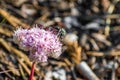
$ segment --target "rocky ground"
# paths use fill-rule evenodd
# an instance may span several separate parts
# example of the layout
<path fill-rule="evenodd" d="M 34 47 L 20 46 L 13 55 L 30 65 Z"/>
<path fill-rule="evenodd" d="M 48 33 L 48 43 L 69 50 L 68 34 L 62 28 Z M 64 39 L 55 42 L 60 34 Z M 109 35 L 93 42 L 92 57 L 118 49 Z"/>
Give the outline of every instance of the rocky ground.
<path fill-rule="evenodd" d="M 36 66 L 35 71 L 34 80 L 120 80 L 120 36 L 119 38 L 120 32 L 120 0 L 0 0 L 0 80 L 28 80 L 28 79 L 30 72 L 31 66 L 31 62 L 28 57 L 28 52 L 21 50 L 17 44 L 16 45 L 14 41 L 12 36 L 14 31 L 15 30 L 20 27 L 26 28 L 30 28 L 36 24 L 40 24 L 45 26 L 46 27 L 53 27 L 57 29 L 60 31 L 63 44 L 63 52 L 62 54 L 58 59 L 50 57 L 49 58 L 48 62 L 44 63 L 40 63 Z"/>

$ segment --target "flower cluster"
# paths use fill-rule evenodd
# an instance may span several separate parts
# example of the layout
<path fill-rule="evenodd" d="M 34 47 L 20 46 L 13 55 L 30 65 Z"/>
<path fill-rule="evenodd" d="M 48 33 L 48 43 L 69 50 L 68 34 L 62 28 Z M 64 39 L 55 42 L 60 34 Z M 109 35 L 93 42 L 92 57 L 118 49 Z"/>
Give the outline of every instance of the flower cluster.
<path fill-rule="evenodd" d="M 53 30 L 49 29 L 46 29 L 46 30 L 42 28 L 36 27 L 34 27 L 30 29 L 25 29 L 19 28 L 19 29 L 15 31 L 13 36 L 16 43 L 20 45 L 19 46 L 23 49 L 27 51 L 30 51 L 30 55 L 29 56 L 31 60 L 39 62 L 43 62 L 47 61 L 48 56 L 57 57 L 61 54 L 62 46 L 61 41 L 60 43 L 58 36 L 57 38 L 57 34 L 52 33 L 54 32 L 54 28 Z"/>

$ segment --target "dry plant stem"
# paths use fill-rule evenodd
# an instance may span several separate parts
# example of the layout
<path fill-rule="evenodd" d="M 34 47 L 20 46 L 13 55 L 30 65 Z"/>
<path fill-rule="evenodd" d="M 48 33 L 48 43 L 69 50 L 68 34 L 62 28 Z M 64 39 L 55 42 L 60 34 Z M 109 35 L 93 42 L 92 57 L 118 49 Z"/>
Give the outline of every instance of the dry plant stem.
<path fill-rule="evenodd" d="M 112 0 L 114 1 L 114 5 L 113 3 L 109 4 L 109 7 L 107 11 L 109 14 L 112 14 L 115 8 L 115 6 L 119 0 Z M 110 20 L 109 16 L 106 20 L 107 27 L 106 25 L 105 30 L 105 35 L 108 36 L 110 31 L 111 18 Z"/>
<path fill-rule="evenodd" d="M 23 79 L 24 80 L 26 80 L 26 78 L 23 70 L 21 65 L 19 63 L 19 67 L 21 75 Z"/>
<path fill-rule="evenodd" d="M 29 76 L 30 74 L 30 70 L 26 64 L 24 63 L 22 59 L 18 59 L 18 61 L 20 64 L 24 69 Z"/>
<path fill-rule="evenodd" d="M 19 59 L 18 60 L 20 64 L 24 69 L 27 73 L 29 76 L 30 74 L 30 70 L 27 65 L 23 62 L 25 60 Z M 36 80 L 35 76 L 34 78 L 33 76 L 32 80 Z M 32 65 L 31 68 L 32 70 Z M 26 79 L 25 78 L 25 80 L 26 80 Z"/>
<path fill-rule="evenodd" d="M 0 9 L 0 13 L 10 24 L 16 28 L 19 28 L 17 27 L 21 26 L 25 28 L 29 28 L 29 25 L 25 23 L 24 23 L 16 17 L 12 15 L 6 11 L 2 9 Z"/>
<path fill-rule="evenodd" d="M 81 60 L 81 51 L 82 49 L 79 45 L 78 47 L 78 42 L 76 41 L 72 42 L 74 43 L 70 43 L 72 44 L 67 46 L 70 47 L 68 49 L 68 53 L 69 51 L 71 58 L 72 56 L 72 60 L 76 63 L 74 64 L 79 64 L 79 63 Z"/>
<path fill-rule="evenodd" d="M 29 80 L 32 80 L 34 74 L 35 64 L 37 63 L 33 62 L 32 65 L 30 76 Z"/>
<path fill-rule="evenodd" d="M 0 64 L 0 69 L 5 72 L 4 73 L 5 74 L 11 79 L 12 79 L 12 76 L 6 71 L 5 70 L 5 68 L 1 65 Z M 2 74 L 1 72 L 0 75 Z"/>
<path fill-rule="evenodd" d="M 9 30 L 4 28 L 1 26 L 0 27 L 0 33 L 9 37 L 11 37 L 12 33 L 13 32 Z"/>
<path fill-rule="evenodd" d="M 94 56 L 100 56 L 98 57 L 107 56 L 120 56 L 120 51 L 116 51 L 106 52 L 101 52 L 93 51 L 89 51 L 85 53 L 87 53 L 87 55 Z"/>

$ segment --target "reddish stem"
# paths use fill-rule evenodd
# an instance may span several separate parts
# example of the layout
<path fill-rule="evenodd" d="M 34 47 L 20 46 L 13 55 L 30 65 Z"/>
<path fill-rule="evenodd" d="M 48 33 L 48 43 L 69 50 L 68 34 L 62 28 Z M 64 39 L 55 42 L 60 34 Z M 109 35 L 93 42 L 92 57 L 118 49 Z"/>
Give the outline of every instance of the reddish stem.
<path fill-rule="evenodd" d="M 29 80 L 32 80 L 34 74 L 35 62 L 33 62 L 32 65 L 31 71 L 30 75 Z"/>

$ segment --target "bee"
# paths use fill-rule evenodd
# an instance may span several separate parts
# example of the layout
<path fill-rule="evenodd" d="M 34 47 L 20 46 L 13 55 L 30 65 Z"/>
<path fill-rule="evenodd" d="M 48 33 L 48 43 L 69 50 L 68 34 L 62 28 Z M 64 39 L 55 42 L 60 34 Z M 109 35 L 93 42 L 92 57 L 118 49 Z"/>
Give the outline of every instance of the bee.
<path fill-rule="evenodd" d="M 62 41 L 63 39 L 66 34 L 66 32 L 64 28 L 57 27 L 58 31 L 57 35 Z"/>
<path fill-rule="evenodd" d="M 46 28 L 53 32 L 54 35 L 55 33 L 60 40 L 61 41 L 63 41 L 63 39 L 66 34 L 66 33 L 65 29 L 57 26 L 53 26 L 55 27 L 48 27 Z"/>
<path fill-rule="evenodd" d="M 43 29 L 51 31 L 53 34 L 57 34 L 58 38 L 62 41 L 64 37 L 66 34 L 66 33 L 65 29 L 58 26 L 51 27 L 50 25 L 50 27 L 41 25 L 42 24 L 35 24 L 35 26 L 40 28 Z"/>

